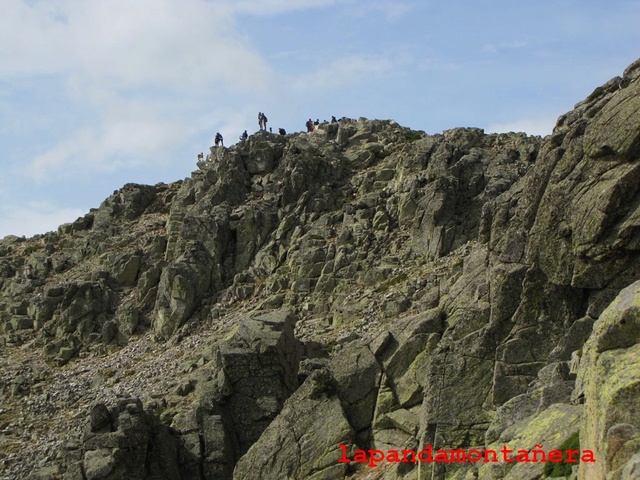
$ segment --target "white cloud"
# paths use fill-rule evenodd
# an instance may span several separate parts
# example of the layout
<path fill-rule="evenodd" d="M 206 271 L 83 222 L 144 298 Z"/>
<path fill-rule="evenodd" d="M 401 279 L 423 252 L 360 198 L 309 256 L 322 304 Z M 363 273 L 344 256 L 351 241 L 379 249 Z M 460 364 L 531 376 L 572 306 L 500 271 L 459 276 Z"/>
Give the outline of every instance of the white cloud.
<path fill-rule="evenodd" d="M 546 116 L 534 117 L 526 119 L 521 119 L 503 123 L 493 123 L 484 129 L 489 133 L 522 132 L 524 132 L 530 135 L 536 135 L 545 136 L 551 134 L 557 120 L 557 116 L 549 115 Z"/>
<path fill-rule="evenodd" d="M 268 65 L 237 28 L 236 19 L 238 15 L 265 15 L 345 4 L 336 0 L 293 1 L 289 0 L 183 0 L 111 0 L 107 1 L 71 0 L 5 0 L 0 26 L 0 74 L 18 85 L 21 79 L 48 77 L 56 80 L 36 85 L 42 89 L 56 87 L 56 91 L 37 90 L 37 96 L 56 99 L 55 112 L 66 111 L 65 123 L 44 122 L 41 137 L 56 129 L 52 140 L 31 147 L 37 152 L 30 158 L 20 159 L 20 171 L 39 183 L 51 183 L 62 177 L 123 168 L 124 162 L 151 166 L 167 159 L 167 150 L 188 144 L 205 129 L 226 129 L 229 135 L 233 128 L 246 129 L 245 121 L 229 110 L 230 99 L 237 98 L 236 109 L 245 112 L 249 105 L 264 104 L 316 88 L 326 90 L 382 76 L 393 70 L 391 56 L 351 56 L 338 59 L 314 72 L 296 77 L 284 78 Z M 397 16 L 406 12 L 406 5 L 374 2 L 372 6 Z"/>
<path fill-rule="evenodd" d="M 393 61 L 384 56 L 362 55 L 352 55 L 339 58 L 328 64 L 322 66 L 310 74 L 304 75 L 291 80 L 295 87 L 301 90 L 318 89 L 328 89 L 343 86 L 357 84 L 365 79 L 378 78 L 383 77 L 393 71 Z"/>
<path fill-rule="evenodd" d="M 128 88 L 151 85 L 184 89 L 187 85 L 202 85 L 214 81 L 223 82 L 229 87 L 250 85 L 259 89 L 258 74 L 269 69 L 237 31 L 232 9 L 223 3 L 212 3 L 201 0 L 187 0 L 180 2 L 172 0 L 112 0 L 102 2 L 81 0 L 51 0 L 26 3 L 20 0 L 8 0 L 0 24 L 0 55 L 3 59 L 0 72 L 7 77 L 27 75 L 58 75 L 79 78 L 85 82 L 108 82 L 111 88 Z"/>
<path fill-rule="evenodd" d="M 194 132 L 197 126 L 190 126 L 189 122 L 181 119 L 171 120 L 160 117 L 155 119 L 151 112 L 148 116 L 112 117 L 103 121 L 102 125 L 81 128 L 72 132 L 70 136 L 30 160 L 23 169 L 29 177 L 39 183 L 51 182 L 62 178 L 81 175 L 90 172 L 108 172 L 122 168 L 125 164 L 130 167 L 139 164 L 145 164 L 149 166 L 166 161 L 166 152 L 187 140 Z"/>
<path fill-rule="evenodd" d="M 3 207 L 2 211 L 0 211 L 0 239 L 8 235 L 26 236 L 28 237 L 38 234 L 42 234 L 51 231 L 55 231 L 59 225 L 71 222 L 75 220 L 86 212 L 78 208 L 62 208 L 49 204 L 41 202 L 32 202 L 24 206 Z"/>
<path fill-rule="evenodd" d="M 267 15 L 272 15 L 295 11 L 326 7 L 333 5 L 343 5 L 346 0 L 316 0 L 310 1 L 296 0 L 223 0 L 214 3 L 220 5 L 224 5 L 229 8 L 240 14 Z"/>
<path fill-rule="evenodd" d="M 95 144 L 95 132 L 90 129 L 83 129 L 75 132 L 74 137 L 60 142 L 45 152 L 38 155 L 27 164 L 25 170 L 28 176 L 37 182 L 51 181 L 69 175 L 72 170 L 76 173 L 77 162 L 83 151 L 87 152 L 91 151 L 91 145 Z M 88 165 L 90 159 L 86 159 Z"/>
<path fill-rule="evenodd" d="M 21 159 L 19 169 L 36 181 L 43 182 L 93 169 L 112 170 L 122 166 L 118 159 L 128 157 L 126 163 L 166 161 L 166 150 L 185 143 L 204 127 L 194 123 L 194 117 L 202 117 L 205 111 L 216 111 L 215 105 L 237 96 L 267 96 L 276 82 L 275 73 L 237 30 L 234 16 L 240 8 L 248 8 L 257 2 L 241 2 L 244 7 L 226 1 L 210 2 L 203 0 L 111 0 L 102 2 L 83 0 L 5 0 L 0 26 L 0 75 L 17 85 L 21 78 L 52 77 L 56 82 L 44 82 L 35 93 L 42 98 L 62 97 L 56 101 L 57 108 L 64 108 L 75 125 L 49 126 L 65 130 L 55 132 L 55 144 L 47 146 L 44 140 L 39 153 L 29 159 Z M 275 7 L 284 8 L 284 2 L 266 2 Z M 7 100 L 3 111 L 10 112 L 11 103 Z M 9 99 L 12 87 L 6 83 Z"/>
<path fill-rule="evenodd" d="M 514 41 L 510 42 L 505 42 L 496 44 L 492 43 L 487 44 L 483 45 L 481 50 L 485 53 L 489 53 L 493 54 L 501 52 L 508 51 L 520 50 L 529 46 L 529 43 L 524 41 Z"/>
<path fill-rule="evenodd" d="M 375 1 L 377 2 L 358 3 L 350 10 L 350 14 L 355 17 L 361 18 L 371 14 L 384 17 L 388 21 L 395 22 L 407 16 L 414 8 L 414 4 L 403 2 Z"/>

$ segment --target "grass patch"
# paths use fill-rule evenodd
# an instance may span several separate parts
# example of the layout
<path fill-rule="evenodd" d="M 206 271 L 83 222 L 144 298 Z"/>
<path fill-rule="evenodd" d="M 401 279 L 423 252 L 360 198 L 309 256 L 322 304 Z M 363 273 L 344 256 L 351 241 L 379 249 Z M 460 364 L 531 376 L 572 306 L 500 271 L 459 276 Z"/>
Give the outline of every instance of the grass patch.
<path fill-rule="evenodd" d="M 24 255 L 29 255 L 35 252 L 43 249 L 45 247 L 41 244 L 31 244 L 26 247 L 23 252 Z"/>
<path fill-rule="evenodd" d="M 160 407 L 157 411 L 156 415 L 159 417 L 161 423 L 165 425 L 169 426 L 173 423 L 173 418 L 176 416 L 177 412 L 173 411 L 166 410 L 166 407 Z"/>
<path fill-rule="evenodd" d="M 558 463 L 550 462 L 548 461 L 545 465 L 543 472 L 543 477 L 566 477 L 571 475 L 573 466 L 577 465 L 579 463 L 566 463 L 567 456 L 565 452 L 568 450 L 580 450 L 579 431 L 577 431 L 569 437 L 558 449 L 563 452 L 563 461 Z M 574 458 L 579 460 L 579 456 L 574 456 Z"/>
<path fill-rule="evenodd" d="M 385 281 L 380 284 L 375 290 L 376 293 L 381 293 L 385 292 L 391 288 L 406 281 L 409 277 L 407 273 L 402 273 Z"/>

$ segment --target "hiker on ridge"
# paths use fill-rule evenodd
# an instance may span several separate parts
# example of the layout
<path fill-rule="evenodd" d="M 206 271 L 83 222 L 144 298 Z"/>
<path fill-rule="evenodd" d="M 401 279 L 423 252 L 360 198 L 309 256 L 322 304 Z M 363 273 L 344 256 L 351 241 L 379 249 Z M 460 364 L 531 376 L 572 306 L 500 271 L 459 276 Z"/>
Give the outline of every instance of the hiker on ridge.
<path fill-rule="evenodd" d="M 220 146 L 224 146 L 223 141 L 223 137 L 219 132 L 217 133 L 216 133 L 214 142 L 216 147 L 220 145 Z"/>
<path fill-rule="evenodd" d="M 267 122 L 268 120 L 266 116 L 263 112 L 259 112 L 258 116 L 259 128 L 262 132 L 262 130 L 266 131 L 267 127 Z"/>

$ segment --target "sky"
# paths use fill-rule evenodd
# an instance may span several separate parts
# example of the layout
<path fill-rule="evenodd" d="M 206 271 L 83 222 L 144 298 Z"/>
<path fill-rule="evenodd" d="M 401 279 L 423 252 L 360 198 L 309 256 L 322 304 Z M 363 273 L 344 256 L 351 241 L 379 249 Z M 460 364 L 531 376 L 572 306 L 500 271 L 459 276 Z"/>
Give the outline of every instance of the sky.
<path fill-rule="evenodd" d="M 41 234 L 81 217 L 126 183 L 168 183 L 188 177 L 194 169 L 198 152 L 207 153 L 216 132 L 222 133 L 227 146 L 236 142 L 243 130 L 258 131 L 257 112 L 265 112 L 273 130 L 302 131 L 306 120 L 336 117 L 392 119 L 407 127 L 433 134 L 455 127 L 482 127 L 487 133 L 517 131 L 544 136 L 550 134 L 558 117 L 640 57 L 640 0 L 447 0 L 0 0 L 0 236 Z"/>

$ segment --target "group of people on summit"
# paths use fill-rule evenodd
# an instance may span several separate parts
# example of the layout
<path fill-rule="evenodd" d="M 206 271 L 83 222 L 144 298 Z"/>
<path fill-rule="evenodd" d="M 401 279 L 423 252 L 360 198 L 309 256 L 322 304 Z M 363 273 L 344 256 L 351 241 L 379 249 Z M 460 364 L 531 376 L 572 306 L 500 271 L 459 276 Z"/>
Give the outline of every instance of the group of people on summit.
<path fill-rule="evenodd" d="M 268 120 L 266 116 L 263 112 L 259 112 L 258 117 L 259 131 L 267 131 L 267 122 Z M 319 118 L 315 122 L 310 119 L 305 124 L 308 133 L 313 132 L 316 126 L 320 124 Z M 216 147 L 220 146 L 224 147 L 224 141 L 221 133 L 217 132 L 214 138 L 214 144 Z M 239 138 L 241 142 L 245 142 L 249 137 L 247 130 L 244 131 Z M 280 135 L 286 135 L 286 131 L 283 127 L 278 129 Z M 337 123 L 338 121 L 335 116 L 331 116 L 331 123 Z M 198 156 L 198 160 L 203 160 L 203 155 L 201 152 Z M 268 132 L 272 133 L 271 127 Z"/>

